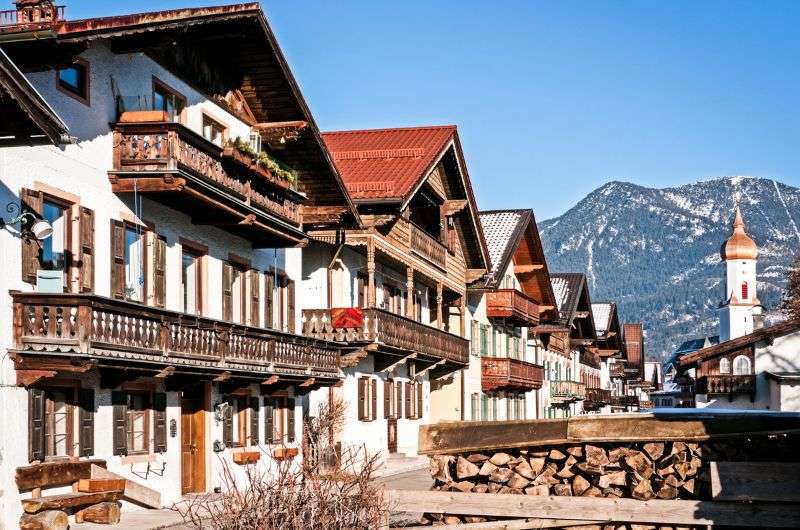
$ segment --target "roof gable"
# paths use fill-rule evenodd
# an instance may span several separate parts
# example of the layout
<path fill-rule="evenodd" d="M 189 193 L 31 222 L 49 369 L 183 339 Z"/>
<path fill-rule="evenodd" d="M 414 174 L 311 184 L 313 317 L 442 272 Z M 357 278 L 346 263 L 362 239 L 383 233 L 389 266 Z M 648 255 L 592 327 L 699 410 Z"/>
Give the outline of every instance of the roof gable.
<path fill-rule="evenodd" d="M 597 339 L 592 312 L 592 307 L 585 275 L 581 273 L 550 273 L 551 281 L 559 313 L 559 320 L 562 324 L 572 328 L 572 335 L 577 338 L 590 339 Z"/>
<path fill-rule="evenodd" d="M 697 350 L 682 356 L 679 360 L 680 366 L 685 367 L 690 366 L 700 361 L 714 357 L 718 355 L 742 348 L 773 337 L 790 333 L 795 332 L 800 330 L 800 319 L 791 319 L 768 327 L 762 328 L 746 335 Z"/>

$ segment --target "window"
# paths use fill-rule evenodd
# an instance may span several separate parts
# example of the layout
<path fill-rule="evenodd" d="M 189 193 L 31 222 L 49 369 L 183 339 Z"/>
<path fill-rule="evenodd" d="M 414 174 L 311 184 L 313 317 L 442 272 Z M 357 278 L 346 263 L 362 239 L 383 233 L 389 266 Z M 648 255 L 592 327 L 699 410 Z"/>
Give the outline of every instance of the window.
<path fill-rule="evenodd" d="M 69 95 L 88 105 L 89 103 L 89 64 L 85 61 L 79 60 L 70 66 L 56 71 L 57 86 L 60 91 Z"/>
<path fill-rule="evenodd" d="M 44 425 L 45 443 L 45 457 L 73 456 L 73 424 L 74 390 L 70 388 L 64 389 L 49 389 L 45 391 L 45 421 Z"/>
<path fill-rule="evenodd" d="M 749 299 L 748 298 L 748 283 L 746 282 L 742 282 L 741 287 L 741 296 L 743 300 Z"/>
<path fill-rule="evenodd" d="M 377 417 L 377 398 L 376 394 L 377 384 L 376 380 L 366 377 L 360 377 L 358 380 L 358 417 L 360 421 L 374 421 Z"/>
<path fill-rule="evenodd" d="M 358 272 L 356 276 L 357 302 L 357 307 L 362 308 L 367 308 L 368 292 L 368 276 L 362 272 Z"/>
<path fill-rule="evenodd" d="M 223 319 L 242 324 L 246 323 L 247 310 L 246 281 L 246 272 L 244 268 L 236 264 L 223 263 Z"/>
<path fill-rule="evenodd" d="M 733 371 L 734 375 L 747 375 L 751 374 L 751 367 L 750 360 L 747 356 L 743 355 L 739 355 L 734 359 L 733 366 Z"/>
<path fill-rule="evenodd" d="M 383 287 L 383 300 L 382 309 L 398 315 L 402 315 L 402 294 L 400 289 L 391 284 L 384 282 Z"/>
<path fill-rule="evenodd" d="M 127 443 L 127 450 L 128 454 L 137 453 L 144 453 L 148 452 L 149 446 L 149 425 L 150 393 L 127 393 L 127 419 L 126 423 Z"/>
<path fill-rule="evenodd" d="M 201 290 L 202 286 L 201 277 L 201 256 L 193 251 L 184 248 L 182 256 L 181 281 L 182 308 L 183 312 L 191 314 L 200 314 L 201 300 Z"/>
<path fill-rule="evenodd" d="M 489 420 L 489 397 L 485 394 L 481 394 L 480 403 L 481 407 L 480 416 L 481 421 L 485 421 Z"/>
<path fill-rule="evenodd" d="M 69 206 L 46 198 L 42 204 L 42 218 L 52 225 L 53 231 L 51 236 L 41 241 L 40 265 L 43 270 L 66 272 L 68 264 L 68 250 L 70 246 L 70 237 Z"/>
<path fill-rule="evenodd" d="M 471 395 L 471 419 L 475 421 L 480 419 L 479 414 L 479 396 L 476 392 Z"/>
<path fill-rule="evenodd" d="M 153 81 L 153 110 L 160 110 L 169 113 L 169 119 L 176 122 L 180 121 L 181 114 L 186 106 L 186 97 L 168 86 L 159 80 L 154 78 Z"/>
<path fill-rule="evenodd" d="M 489 325 L 480 325 L 480 356 L 488 356 L 488 337 Z"/>
<path fill-rule="evenodd" d="M 221 147 L 226 139 L 226 127 L 225 127 L 215 120 L 203 114 L 202 127 L 203 127 L 202 132 L 203 137 Z"/>
<path fill-rule="evenodd" d="M 126 225 L 125 230 L 124 253 L 125 275 L 125 299 L 133 301 L 140 302 L 144 302 L 144 294 L 145 274 L 144 267 L 145 259 L 144 255 L 145 251 L 144 236 L 143 230 L 137 226 Z"/>
<path fill-rule="evenodd" d="M 268 396 L 264 398 L 265 412 L 265 442 L 268 444 L 276 444 L 295 441 L 295 417 L 294 413 L 295 403 L 295 399 L 286 397 L 272 397 Z"/>
<path fill-rule="evenodd" d="M 728 358 L 722 358 L 720 359 L 719 366 L 719 372 L 722 374 L 726 374 L 730 373 L 730 362 Z"/>
<path fill-rule="evenodd" d="M 395 385 L 400 386 L 392 380 L 387 380 L 383 382 L 384 400 L 384 418 L 389 419 L 395 419 L 399 417 L 398 410 L 398 404 L 397 395 L 395 391 Z"/>
<path fill-rule="evenodd" d="M 480 329 L 480 322 L 473 320 L 471 323 L 471 335 L 470 346 L 471 354 L 476 356 L 480 354 L 481 348 L 480 349 L 481 344 L 480 340 L 481 336 Z"/>

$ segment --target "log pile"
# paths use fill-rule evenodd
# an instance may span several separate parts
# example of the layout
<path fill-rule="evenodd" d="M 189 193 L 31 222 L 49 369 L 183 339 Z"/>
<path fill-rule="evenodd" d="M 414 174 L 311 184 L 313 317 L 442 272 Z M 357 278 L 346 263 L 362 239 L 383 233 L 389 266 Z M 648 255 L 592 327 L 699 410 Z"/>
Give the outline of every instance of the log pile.
<path fill-rule="evenodd" d="M 709 462 L 714 461 L 797 459 L 791 448 L 792 443 L 783 436 L 769 438 L 731 441 L 699 442 L 667 441 L 621 443 L 580 443 L 513 449 L 434 455 L 430 456 L 430 469 L 434 482 L 432 490 L 541 496 L 574 496 L 631 498 L 645 501 L 653 499 L 710 499 Z M 438 525 L 486 521 L 486 517 L 426 514 L 422 523 Z"/>

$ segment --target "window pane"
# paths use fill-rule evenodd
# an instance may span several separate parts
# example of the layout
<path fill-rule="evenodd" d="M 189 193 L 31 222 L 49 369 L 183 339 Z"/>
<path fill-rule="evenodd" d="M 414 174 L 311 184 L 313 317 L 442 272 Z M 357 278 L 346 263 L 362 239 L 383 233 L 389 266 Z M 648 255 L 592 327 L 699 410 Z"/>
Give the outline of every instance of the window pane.
<path fill-rule="evenodd" d="M 193 255 L 184 253 L 182 257 L 182 290 L 183 310 L 184 312 L 193 314 L 197 313 L 197 258 Z"/>
<path fill-rule="evenodd" d="M 52 236 L 41 241 L 41 265 L 44 270 L 65 270 L 65 256 L 67 229 L 67 221 L 64 214 L 64 208 L 58 205 L 48 201 L 43 202 L 42 217 L 51 224 L 53 231 Z"/>
<path fill-rule="evenodd" d="M 85 84 L 86 70 L 86 66 L 79 64 L 77 64 L 70 67 L 58 70 L 58 77 L 59 85 L 63 88 L 82 97 L 86 97 L 86 88 Z"/>
<path fill-rule="evenodd" d="M 234 268 L 233 273 L 232 298 L 232 318 L 234 322 L 240 323 L 244 323 L 244 316 L 242 312 L 243 295 L 244 281 L 243 277 L 244 275 L 243 271 Z"/>
<path fill-rule="evenodd" d="M 143 242 L 143 235 L 138 229 L 126 227 L 125 234 L 125 247 L 124 252 L 126 297 L 130 300 L 143 302 L 144 273 Z"/>

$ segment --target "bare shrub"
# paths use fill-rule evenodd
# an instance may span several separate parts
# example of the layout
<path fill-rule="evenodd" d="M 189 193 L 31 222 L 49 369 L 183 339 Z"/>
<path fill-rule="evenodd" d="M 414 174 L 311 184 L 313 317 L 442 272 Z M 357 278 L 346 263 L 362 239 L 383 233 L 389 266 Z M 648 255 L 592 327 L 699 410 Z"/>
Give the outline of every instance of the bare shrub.
<path fill-rule="evenodd" d="M 246 465 L 244 477 L 238 480 L 229 462 L 224 461 L 222 476 L 223 494 L 207 494 L 184 501 L 174 507 L 181 515 L 185 523 L 196 528 L 211 528 L 221 530 L 304 530 L 312 528 L 337 529 L 363 529 L 380 527 L 388 512 L 382 488 L 373 482 L 375 472 L 379 465 L 378 455 L 369 455 L 363 447 L 336 452 L 335 466 L 323 465 L 320 458 L 311 458 L 300 464 L 291 459 L 275 460 L 267 449 L 261 449 L 270 464 L 266 466 Z M 327 448 L 333 447 L 334 433 L 343 426 L 344 418 L 344 407 L 339 401 L 321 406 L 317 416 L 306 423 L 307 446 Z"/>

